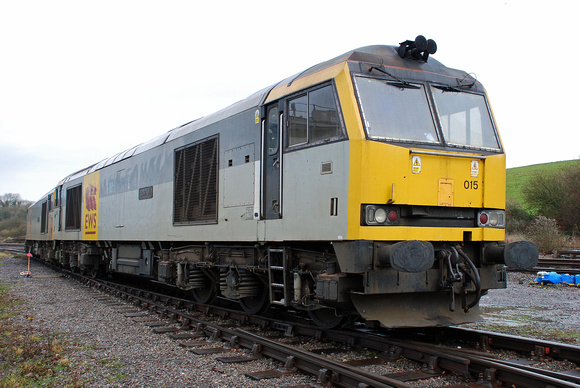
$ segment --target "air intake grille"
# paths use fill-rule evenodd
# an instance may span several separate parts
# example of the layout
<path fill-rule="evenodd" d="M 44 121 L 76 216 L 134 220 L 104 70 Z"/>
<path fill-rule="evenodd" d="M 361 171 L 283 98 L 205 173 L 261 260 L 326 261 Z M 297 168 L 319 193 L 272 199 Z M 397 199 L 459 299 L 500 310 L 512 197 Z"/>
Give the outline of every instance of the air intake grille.
<path fill-rule="evenodd" d="M 174 217 L 173 224 L 178 224 L 217 223 L 217 211 L 218 189 L 217 185 L 218 167 L 218 144 L 219 140 L 217 136 L 183 147 L 175 151 L 174 198 Z"/>

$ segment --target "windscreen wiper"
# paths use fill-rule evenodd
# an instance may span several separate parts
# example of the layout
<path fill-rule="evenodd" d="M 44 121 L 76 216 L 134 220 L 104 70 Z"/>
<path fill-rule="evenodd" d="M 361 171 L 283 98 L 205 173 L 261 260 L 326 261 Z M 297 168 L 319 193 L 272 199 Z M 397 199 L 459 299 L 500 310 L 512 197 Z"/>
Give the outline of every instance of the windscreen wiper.
<path fill-rule="evenodd" d="M 462 90 L 458 88 L 447 85 L 433 85 L 433 87 L 441 90 L 445 92 L 462 92 Z"/>
<path fill-rule="evenodd" d="M 393 86 L 400 88 L 407 89 L 420 89 L 421 87 L 417 85 L 411 84 L 405 81 L 388 81 L 387 84 Z"/>
<path fill-rule="evenodd" d="M 373 66 L 369 68 L 369 74 L 373 70 L 377 70 L 382 73 L 387 75 L 396 80 L 398 82 L 386 82 L 389 84 L 394 86 L 410 88 L 418 88 L 409 83 L 391 74 L 382 68 L 382 67 Z"/>

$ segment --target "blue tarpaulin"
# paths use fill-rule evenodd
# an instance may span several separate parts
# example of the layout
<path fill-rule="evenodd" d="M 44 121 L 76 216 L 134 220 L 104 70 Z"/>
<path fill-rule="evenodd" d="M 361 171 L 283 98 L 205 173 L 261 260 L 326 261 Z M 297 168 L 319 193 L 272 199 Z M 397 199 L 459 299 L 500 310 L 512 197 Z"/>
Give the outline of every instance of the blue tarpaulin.
<path fill-rule="evenodd" d="M 580 275 L 560 274 L 554 271 L 550 272 L 540 271 L 542 272 L 538 272 L 536 277 L 532 283 L 545 285 L 546 284 L 562 284 L 576 286 L 580 286 Z"/>

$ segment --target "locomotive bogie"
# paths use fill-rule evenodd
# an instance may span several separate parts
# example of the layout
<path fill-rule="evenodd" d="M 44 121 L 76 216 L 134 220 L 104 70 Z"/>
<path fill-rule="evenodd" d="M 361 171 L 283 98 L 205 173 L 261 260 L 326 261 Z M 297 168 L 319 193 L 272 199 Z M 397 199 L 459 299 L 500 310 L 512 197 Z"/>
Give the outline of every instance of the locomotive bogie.
<path fill-rule="evenodd" d="M 482 85 L 466 73 L 446 67 L 426 56 L 410 59 L 391 46 L 372 46 L 355 50 L 304 71 L 212 115 L 184 125 L 63 179 L 51 192 L 28 210 L 27 244 L 29 251 L 59 264 L 96 275 L 100 273 L 124 273 L 169 284 L 191 293 L 197 302 L 212 303 L 219 297 L 239 302 L 244 311 L 254 315 L 271 306 L 304 310 L 321 327 L 333 327 L 352 314 L 387 326 L 444 325 L 478 320 L 478 300 L 487 290 L 506 287 L 505 266 L 532 267 L 537 259 L 537 247 L 530 243 L 505 244 L 505 156 Z"/>

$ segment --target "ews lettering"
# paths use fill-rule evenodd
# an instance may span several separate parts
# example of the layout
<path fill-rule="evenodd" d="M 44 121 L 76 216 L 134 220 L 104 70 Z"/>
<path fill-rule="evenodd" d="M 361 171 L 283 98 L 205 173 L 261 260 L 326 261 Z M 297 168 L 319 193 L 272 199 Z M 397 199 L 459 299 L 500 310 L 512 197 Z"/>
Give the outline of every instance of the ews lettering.
<path fill-rule="evenodd" d="M 97 214 L 95 213 L 90 213 L 85 215 L 85 220 L 84 224 L 85 230 L 90 229 L 96 229 L 97 225 Z"/>

